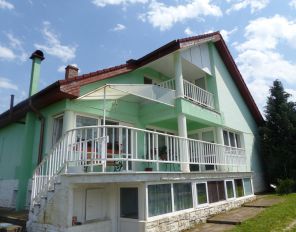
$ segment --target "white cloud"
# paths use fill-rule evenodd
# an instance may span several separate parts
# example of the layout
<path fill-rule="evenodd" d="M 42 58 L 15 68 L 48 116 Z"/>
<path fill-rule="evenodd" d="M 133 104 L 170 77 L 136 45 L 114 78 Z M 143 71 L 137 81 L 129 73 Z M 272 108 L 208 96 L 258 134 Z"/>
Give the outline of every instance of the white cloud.
<path fill-rule="evenodd" d="M 20 61 L 25 62 L 28 58 L 29 57 L 28 53 L 24 50 L 23 46 L 23 42 L 19 39 L 14 36 L 14 35 L 10 33 L 6 33 L 6 35 L 9 41 L 9 43 L 12 49 L 14 49 L 16 56 Z"/>
<path fill-rule="evenodd" d="M 196 34 L 196 33 L 192 31 L 190 27 L 186 27 L 188 28 L 185 28 L 184 33 L 188 36 L 192 36 Z"/>
<path fill-rule="evenodd" d="M 238 11 L 245 8 L 250 7 L 251 11 L 251 13 L 253 13 L 257 11 L 261 10 L 266 7 L 269 3 L 271 1 L 267 0 L 239 0 L 237 1 L 231 5 L 231 7 L 225 12 L 228 14 L 233 11 Z M 226 2 L 232 2 L 235 0 L 229 0 Z"/>
<path fill-rule="evenodd" d="M 0 0 L 0 9 L 7 9 L 11 10 L 14 9 L 14 5 L 11 3 L 5 0 Z"/>
<path fill-rule="evenodd" d="M 111 30 L 114 31 L 121 31 L 126 29 L 126 26 L 122 24 L 118 24 Z"/>
<path fill-rule="evenodd" d="M 245 41 L 240 44 L 236 43 L 235 47 L 238 52 L 236 60 L 240 70 L 245 78 L 248 85 L 258 105 L 262 109 L 265 104 L 269 87 L 275 79 L 279 79 L 289 85 L 289 87 L 296 87 L 296 63 L 286 59 L 278 50 L 278 45 L 286 46 L 290 49 L 295 49 L 296 47 L 293 42 L 296 38 L 296 22 L 287 20 L 284 16 L 275 15 L 275 16 L 268 18 L 259 18 L 250 22 L 245 29 Z"/>
<path fill-rule="evenodd" d="M 13 60 L 17 57 L 16 56 L 12 50 L 11 49 L 0 45 L 0 59 L 5 60 Z"/>
<path fill-rule="evenodd" d="M 182 22 L 189 19 L 199 19 L 203 16 L 222 16 L 222 11 L 218 6 L 211 3 L 211 0 L 191 0 L 182 5 L 182 4 L 171 6 L 165 4 L 156 0 L 151 0 L 153 1 L 149 4 L 149 8 L 148 12 L 139 16 L 140 19 L 145 22 L 148 21 L 153 27 L 158 28 L 162 31 L 170 29 L 175 23 Z"/>
<path fill-rule="evenodd" d="M 235 28 L 229 31 L 222 29 L 220 32 L 223 38 L 227 43 L 229 40 L 230 35 L 236 32 L 237 31 L 237 27 L 235 27 Z"/>
<path fill-rule="evenodd" d="M 92 3 L 97 6 L 100 7 L 105 7 L 107 5 L 123 5 L 121 4 L 125 5 L 139 3 L 146 3 L 149 1 L 147 0 L 93 0 Z"/>
<path fill-rule="evenodd" d="M 289 4 L 292 8 L 296 8 L 296 0 L 291 0 L 289 3 Z"/>
<path fill-rule="evenodd" d="M 11 83 L 12 82 L 8 79 L 1 77 L 0 78 L 0 89 L 7 89 L 18 90 L 18 88 L 15 84 Z"/>
<path fill-rule="evenodd" d="M 45 21 L 43 25 L 42 33 L 46 41 L 46 44 L 34 44 L 34 46 L 38 49 L 44 50 L 47 53 L 60 59 L 64 62 L 66 62 L 76 57 L 76 46 L 70 45 L 62 45 L 60 40 L 59 39 L 57 34 L 51 29 L 51 25 L 49 22 Z"/>

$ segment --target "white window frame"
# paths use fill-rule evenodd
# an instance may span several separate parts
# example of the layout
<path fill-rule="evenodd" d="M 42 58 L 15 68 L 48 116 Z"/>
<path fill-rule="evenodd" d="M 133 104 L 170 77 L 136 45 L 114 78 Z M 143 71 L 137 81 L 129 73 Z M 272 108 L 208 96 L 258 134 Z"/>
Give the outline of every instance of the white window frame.
<path fill-rule="evenodd" d="M 63 130 L 64 124 L 64 113 L 60 113 L 62 114 L 58 114 L 52 117 L 52 132 L 50 137 L 51 139 L 51 147 L 53 147 L 59 140 L 61 138 L 63 134 L 63 131 L 61 137 L 58 140 L 57 138 L 55 142 L 54 139 L 54 132 L 55 120 L 56 120 L 61 117 L 63 117 L 62 132 Z"/>
<path fill-rule="evenodd" d="M 193 183 L 195 187 L 196 192 L 195 196 L 196 202 L 196 208 L 204 207 L 209 205 L 208 189 L 207 181 L 204 181 L 200 182 L 193 182 Z M 197 184 L 205 184 L 206 188 L 207 202 L 202 204 L 199 204 L 198 201 L 198 197 Z"/>
<path fill-rule="evenodd" d="M 224 128 L 222 128 L 222 137 L 223 145 L 226 146 L 240 149 L 244 149 L 244 147 L 243 134 L 240 132 L 231 130 Z M 235 146 L 232 146 L 230 140 L 230 135 L 228 134 L 233 133 L 234 137 Z M 224 135 L 224 131 L 227 132 L 227 136 L 229 144 L 230 145 L 226 145 L 225 142 Z M 241 144 L 241 147 L 239 147 L 237 146 L 237 142 L 236 135 L 238 136 Z"/>
<path fill-rule="evenodd" d="M 226 200 L 233 199 L 237 198 L 236 197 L 236 194 L 234 182 L 234 179 L 226 179 L 225 181 L 224 179 L 225 190 Z M 233 194 L 234 196 L 231 198 L 228 197 L 227 187 L 226 182 L 232 182 Z"/>

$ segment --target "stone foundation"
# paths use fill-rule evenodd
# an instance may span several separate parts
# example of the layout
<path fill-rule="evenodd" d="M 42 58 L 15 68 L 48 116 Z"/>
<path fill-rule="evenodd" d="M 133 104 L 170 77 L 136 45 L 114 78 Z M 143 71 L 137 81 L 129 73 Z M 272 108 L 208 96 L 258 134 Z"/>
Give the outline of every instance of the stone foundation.
<path fill-rule="evenodd" d="M 169 216 L 164 216 L 160 219 L 155 220 L 146 222 L 145 228 L 145 232 L 166 232 L 168 231 L 173 232 L 177 232 L 192 228 L 198 224 L 206 222 L 207 218 L 213 215 L 230 210 L 239 207 L 243 204 L 255 200 L 256 196 L 251 196 L 242 198 L 231 201 L 226 202 L 226 201 L 215 203 L 206 207 L 194 209 L 194 210 L 177 213 L 177 211 L 172 217 L 172 214 L 168 215 Z"/>

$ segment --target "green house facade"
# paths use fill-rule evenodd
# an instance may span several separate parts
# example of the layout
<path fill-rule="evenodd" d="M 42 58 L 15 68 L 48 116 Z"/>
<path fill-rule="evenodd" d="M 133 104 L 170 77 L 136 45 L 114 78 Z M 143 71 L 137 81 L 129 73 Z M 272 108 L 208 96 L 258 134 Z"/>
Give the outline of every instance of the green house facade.
<path fill-rule="evenodd" d="M 264 121 L 219 32 L 207 34 L 173 41 L 136 60 L 128 60 L 125 64 L 78 76 L 78 67 L 66 66 L 65 79 L 56 82 L 37 93 L 37 86 L 43 53 L 39 50 L 32 54 L 32 72 L 29 98 L 0 115 L 0 206 L 19 209 L 27 208 L 31 210 L 27 227 L 28 231 L 108 231 L 112 232 L 137 231 L 181 231 L 189 228 L 212 214 L 238 206 L 255 198 L 254 193 L 264 191 L 265 185 L 260 153 L 258 127 Z"/>

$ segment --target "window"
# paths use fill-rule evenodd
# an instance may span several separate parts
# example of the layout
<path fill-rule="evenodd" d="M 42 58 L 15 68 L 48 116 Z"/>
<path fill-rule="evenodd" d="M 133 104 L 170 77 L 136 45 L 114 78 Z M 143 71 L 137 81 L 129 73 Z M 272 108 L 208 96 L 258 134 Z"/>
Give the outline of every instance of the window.
<path fill-rule="evenodd" d="M 227 198 L 234 198 L 234 192 L 233 185 L 233 181 L 229 180 L 231 181 L 226 181 L 226 188 L 227 194 Z"/>
<path fill-rule="evenodd" d="M 120 217 L 125 218 L 137 219 L 139 218 L 138 207 L 138 188 L 121 188 L 120 191 Z"/>
<path fill-rule="evenodd" d="M 198 183 L 197 185 L 196 183 L 197 193 L 197 198 L 198 204 L 203 204 L 208 203 L 207 191 L 206 188 L 206 183 Z"/>
<path fill-rule="evenodd" d="M 252 190 L 251 179 L 249 178 L 245 178 L 243 179 L 244 191 L 245 195 L 251 195 L 253 194 Z"/>
<path fill-rule="evenodd" d="M 209 181 L 208 183 L 207 181 L 208 188 L 208 192 L 209 202 L 211 203 L 221 201 L 226 199 L 225 192 L 224 181 Z"/>
<path fill-rule="evenodd" d="M 223 135 L 224 145 L 233 147 L 242 148 L 242 146 L 240 136 L 239 134 L 225 130 L 223 130 Z"/>
<path fill-rule="evenodd" d="M 235 183 L 236 197 L 240 197 L 244 196 L 244 192 L 242 179 L 235 179 L 234 182 Z"/>
<path fill-rule="evenodd" d="M 185 209 L 192 208 L 193 207 L 192 196 L 192 190 L 191 183 L 175 183 L 177 184 L 173 184 L 174 194 L 174 203 L 175 209 L 176 211 Z"/>
<path fill-rule="evenodd" d="M 152 79 L 145 77 L 144 78 L 144 84 L 153 84 L 153 83 Z"/>
<path fill-rule="evenodd" d="M 98 119 L 94 118 L 77 115 L 76 118 L 76 127 L 94 126 L 97 126 L 98 124 Z M 98 131 L 90 128 L 82 130 L 78 130 L 77 137 L 77 139 L 85 140 L 89 139 L 93 136 L 96 137 Z"/>
<path fill-rule="evenodd" d="M 63 128 L 63 115 L 62 115 L 60 116 L 59 116 L 55 118 L 54 117 L 53 124 L 53 130 L 52 141 L 52 145 L 55 145 L 61 137 L 62 136 Z"/>
<path fill-rule="evenodd" d="M 171 184 L 159 184 L 157 185 L 149 185 L 148 188 L 148 213 L 149 217 L 164 214 L 171 212 L 172 212 L 172 203 L 171 188 Z"/>

